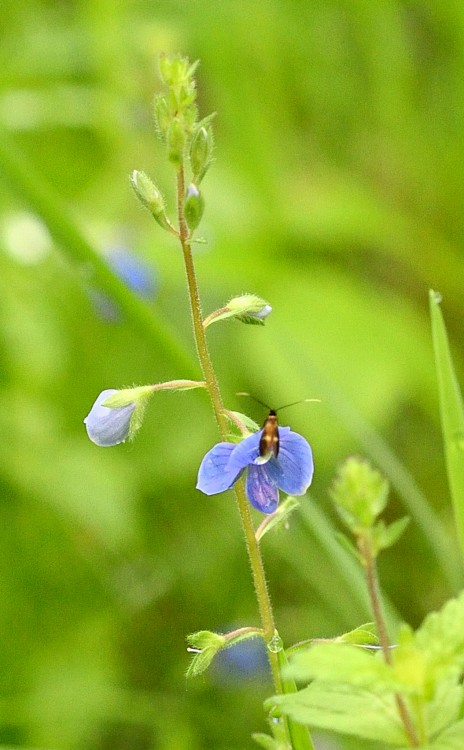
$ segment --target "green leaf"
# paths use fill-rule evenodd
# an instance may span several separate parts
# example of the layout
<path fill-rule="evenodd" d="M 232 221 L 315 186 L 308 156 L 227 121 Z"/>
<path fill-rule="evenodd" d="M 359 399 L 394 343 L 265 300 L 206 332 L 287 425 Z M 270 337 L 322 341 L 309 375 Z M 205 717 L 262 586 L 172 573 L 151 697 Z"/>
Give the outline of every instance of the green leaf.
<path fill-rule="evenodd" d="M 255 432 L 260 429 L 259 425 L 245 414 L 235 411 L 231 411 L 227 410 L 225 413 L 230 422 L 236 426 L 238 421 L 244 428 L 250 432 Z"/>
<path fill-rule="evenodd" d="M 379 521 L 374 527 L 373 532 L 375 546 L 377 551 L 389 548 L 394 545 L 404 532 L 410 521 L 410 517 L 406 516 L 393 522 L 387 526 L 383 521 Z"/>
<path fill-rule="evenodd" d="M 355 645 L 364 645 L 369 644 L 374 645 L 378 644 L 378 638 L 376 630 L 375 623 L 370 622 L 359 626 L 354 629 L 335 638 L 335 642 L 345 643 Z"/>
<path fill-rule="evenodd" d="M 390 666 L 385 663 L 380 653 L 346 644 L 330 642 L 332 643 L 316 643 L 305 651 L 296 653 L 291 659 L 286 676 L 290 676 L 299 681 L 318 679 L 325 682 L 342 683 L 380 692 L 387 691 L 394 691 L 405 687 L 398 679 Z"/>
<path fill-rule="evenodd" d="M 429 296 L 432 331 L 439 395 L 440 412 L 448 479 L 454 510 L 456 527 L 461 547 L 461 554 L 464 554 L 464 407 L 462 397 L 451 357 L 446 329 L 440 307 L 441 296 L 431 290 Z"/>
<path fill-rule="evenodd" d="M 464 746 L 464 720 L 457 722 L 442 732 L 430 745 L 431 750 L 461 750 Z"/>
<path fill-rule="evenodd" d="M 464 746 L 464 720 L 461 720 L 446 729 L 432 741 L 424 745 L 420 745 L 416 750 L 461 750 Z M 400 747 L 398 750 L 411 750 L 410 745 Z"/>
<path fill-rule="evenodd" d="M 293 750 L 314 750 L 314 748 L 308 729 L 300 723 L 294 721 L 291 716 L 288 716 L 288 728 Z M 285 694 L 292 695 L 297 693 L 297 687 L 294 680 L 288 673 L 288 666 L 287 655 L 283 649 L 278 652 L 279 667 L 281 672 L 283 688 Z"/>
<path fill-rule="evenodd" d="M 462 703 L 464 695 L 464 686 L 444 681 L 439 684 L 435 697 L 425 705 L 425 715 L 426 719 L 425 723 L 428 729 L 429 736 L 433 736 L 441 732 L 459 718 Z M 464 741 L 462 746 L 464 747 Z"/>
<path fill-rule="evenodd" d="M 269 735 L 262 733 L 252 733 L 252 738 L 258 745 L 266 750 L 281 750 L 282 746 L 278 741 Z"/>
<path fill-rule="evenodd" d="M 449 600 L 440 611 L 429 614 L 415 635 L 416 646 L 423 651 L 427 659 L 430 679 L 437 681 L 449 677 L 455 677 L 464 667 L 464 592 L 458 598 Z"/>
<path fill-rule="evenodd" d="M 269 516 L 267 516 L 257 529 L 255 535 L 258 542 L 271 530 L 279 526 L 288 519 L 289 515 L 301 505 L 298 500 L 292 496 L 288 496 L 285 501 L 280 503 L 276 512 Z"/>
<path fill-rule="evenodd" d="M 198 632 L 187 635 L 186 639 L 189 645 L 189 651 L 194 654 L 190 664 L 186 672 L 188 678 L 197 676 L 204 672 L 210 665 L 216 654 L 224 647 L 225 641 L 225 637 L 210 631 L 198 631 Z"/>
<path fill-rule="evenodd" d="M 357 736 L 370 740 L 397 745 L 405 745 L 407 742 L 404 729 L 393 696 L 377 696 L 363 690 L 346 685 L 331 685 L 316 681 L 294 695 L 277 696 L 267 701 L 265 705 L 275 707 L 296 721 L 315 728 Z"/>
<path fill-rule="evenodd" d="M 358 551 L 353 543 L 350 538 L 346 536 L 343 532 L 335 531 L 334 536 L 336 540 L 344 550 L 348 552 L 351 555 L 360 563 L 361 559 Z"/>

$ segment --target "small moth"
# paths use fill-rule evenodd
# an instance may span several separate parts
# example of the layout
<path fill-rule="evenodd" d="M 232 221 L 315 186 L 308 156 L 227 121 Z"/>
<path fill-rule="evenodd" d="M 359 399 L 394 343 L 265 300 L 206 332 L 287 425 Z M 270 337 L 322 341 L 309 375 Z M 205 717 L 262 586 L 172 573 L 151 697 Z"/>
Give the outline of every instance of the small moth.
<path fill-rule="evenodd" d="M 272 409 L 266 404 L 254 396 L 248 393 L 241 392 L 236 395 L 243 396 L 248 396 L 269 410 L 269 413 L 263 424 L 261 437 L 259 444 L 259 454 L 262 459 L 268 460 L 273 454 L 276 459 L 279 453 L 279 444 L 280 444 L 277 412 L 300 403 L 314 400 L 316 399 L 305 399 L 282 406 L 277 409 Z"/>

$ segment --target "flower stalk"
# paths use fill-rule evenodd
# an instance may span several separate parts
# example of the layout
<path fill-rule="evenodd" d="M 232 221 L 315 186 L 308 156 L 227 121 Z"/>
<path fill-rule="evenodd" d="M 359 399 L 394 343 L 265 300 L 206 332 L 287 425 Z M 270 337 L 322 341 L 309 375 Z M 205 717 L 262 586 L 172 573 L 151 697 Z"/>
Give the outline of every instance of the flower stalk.
<path fill-rule="evenodd" d="M 192 254 L 189 230 L 184 213 L 185 177 L 183 163 L 177 170 L 177 203 L 179 234 L 179 239 L 182 249 L 186 274 L 195 343 L 200 364 L 221 438 L 225 442 L 228 432 L 228 426 L 221 393 L 208 348 L 202 314 L 201 303 Z M 261 553 L 255 534 L 243 480 L 239 480 L 234 487 L 235 496 L 245 538 L 264 636 L 267 644 L 273 639 L 276 630 L 271 602 L 267 585 Z M 273 677 L 275 689 L 278 694 L 284 692 L 279 667 L 278 655 L 268 649 L 268 656 Z"/>
<path fill-rule="evenodd" d="M 385 662 L 390 666 L 392 663 L 392 659 L 391 650 L 381 600 L 377 571 L 376 559 L 372 545 L 372 540 L 369 534 L 361 535 L 357 537 L 357 545 L 365 569 L 367 586 L 380 645 L 382 650 Z M 404 700 L 400 694 L 395 693 L 395 702 L 409 740 L 411 747 L 419 747 L 420 744 L 409 712 Z"/>

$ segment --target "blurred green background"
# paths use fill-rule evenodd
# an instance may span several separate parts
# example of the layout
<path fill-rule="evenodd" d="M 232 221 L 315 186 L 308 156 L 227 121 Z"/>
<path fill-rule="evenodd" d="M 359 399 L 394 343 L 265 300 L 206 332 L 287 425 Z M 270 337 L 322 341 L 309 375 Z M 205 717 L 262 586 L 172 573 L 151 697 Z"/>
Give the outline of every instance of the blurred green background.
<path fill-rule="evenodd" d="M 263 549 L 279 630 L 287 644 L 309 637 L 335 635 L 370 619 L 359 573 L 334 542 L 328 488 L 337 464 L 349 453 L 362 453 L 387 474 L 393 487 L 387 519 L 409 513 L 413 520 L 401 541 L 381 559 L 380 573 L 391 611 L 415 626 L 461 587 L 462 577 L 444 469 L 428 313 L 428 288 L 440 290 L 458 375 L 463 383 L 464 5 L 460 2 L 278 0 L 58 2 L 3 0 L 0 36 L 0 137 L 4 155 L 17 150 L 40 187 L 46 184 L 102 258 L 123 247 L 147 265 L 157 290 L 147 303 L 166 334 L 155 335 L 137 314 L 117 314 L 92 283 L 92 264 L 70 258 L 69 249 L 52 241 L 21 181 L 0 163 L 0 593 L 0 744 L 92 750 L 251 749 L 250 732 L 265 730 L 261 701 L 273 691 L 265 673 L 224 661 L 200 679 L 186 683 L 185 633 L 257 623 L 257 614 L 238 516 L 231 494 L 207 498 L 195 490 L 197 466 L 218 436 L 204 392 L 156 394 L 135 444 L 100 450 L 88 441 L 82 421 L 101 389 L 197 375 L 181 257 L 174 241 L 138 206 L 127 181 L 133 168 L 146 170 L 173 204 L 173 175 L 154 133 L 151 113 L 159 52 L 179 52 L 201 61 L 198 76 L 200 114 L 215 110 L 216 162 L 204 182 L 206 213 L 200 229 L 209 244 L 196 247 L 196 261 L 205 314 L 224 304 L 232 295 L 251 291 L 269 300 L 274 310 L 264 329 L 230 322 L 213 326 L 208 337 L 227 405 L 263 420 L 260 406 L 235 398 L 244 389 L 274 406 L 310 396 L 322 402 L 293 407 L 282 420 L 311 440 L 317 467 L 311 493 L 284 531 L 265 537 Z M 363 747 L 321 736 L 317 748 Z M 185 367 L 172 349 L 172 340 L 186 351 Z"/>

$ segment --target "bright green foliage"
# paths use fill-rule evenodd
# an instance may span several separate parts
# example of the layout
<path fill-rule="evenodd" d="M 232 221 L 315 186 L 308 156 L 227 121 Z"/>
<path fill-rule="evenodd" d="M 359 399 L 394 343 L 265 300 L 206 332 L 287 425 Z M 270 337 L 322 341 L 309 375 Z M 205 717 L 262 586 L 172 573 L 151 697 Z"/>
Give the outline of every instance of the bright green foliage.
<path fill-rule="evenodd" d="M 276 512 L 264 520 L 256 532 L 257 539 L 260 541 L 267 533 L 273 529 L 277 528 L 284 524 L 288 523 L 289 516 L 300 506 L 300 502 L 293 496 L 288 496 L 284 501 L 280 502 Z"/>
<path fill-rule="evenodd" d="M 367 461 L 353 457 L 348 459 L 339 469 L 331 490 L 331 496 L 341 517 L 352 532 L 371 527 L 379 514 L 384 510 L 387 500 L 389 487 L 386 479 L 377 471 L 371 468 Z"/>
<path fill-rule="evenodd" d="M 187 670 L 187 677 L 194 677 L 203 673 L 210 665 L 215 656 L 224 646 L 226 642 L 225 637 L 213 632 L 204 630 L 188 635 L 186 639 L 190 647 L 195 653 Z"/>
<path fill-rule="evenodd" d="M 197 70 L 202 110 L 218 109 L 218 167 L 203 188 L 209 217 L 201 229 L 209 243 L 196 252 L 204 311 L 216 309 L 237 292 L 254 288 L 273 303 L 274 313 L 265 331 L 232 325 L 209 330 L 211 351 L 220 370 L 226 404 L 233 406 L 235 392 L 247 389 L 271 404 L 282 404 L 311 392 L 322 399 L 321 407 L 291 411 L 291 424 L 315 446 L 315 489 L 281 532 L 263 541 L 269 583 L 287 641 L 338 634 L 370 618 L 360 567 L 335 541 L 325 496 L 336 462 L 355 451 L 365 456 L 389 479 L 394 517 L 411 516 L 407 535 L 381 567 L 381 583 L 389 593 L 391 633 L 398 618 L 417 623 L 463 587 L 462 562 L 444 468 L 426 289 L 440 288 L 457 381 L 464 382 L 462 253 L 464 230 L 463 4 L 400 0 L 379 3 L 251 2 L 239 13 L 238 4 L 168 0 L 158 3 L 67 3 L 3 0 L 0 162 L 0 425 L 0 503 L 2 742 L 4 746 L 178 750 L 249 750 L 251 733 L 262 720 L 262 701 L 269 688 L 259 677 L 232 687 L 208 672 L 186 690 L 184 634 L 198 624 L 217 627 L 255 612 L 235 510 L 228 498 L 207 501 L 194 490 L 195 473 L 204 445 L 217 437 L 202 393 L 158 395 L 135 445 L 104 453 L 89 445 L 81 420 L 96 393 L 106 385 L 200 377 L 189 335 L 184 284 L 173 237 L 158 227 L 131 197 L 126 173 L 143 166 L 173 207 L 172 168 L 150 125 L 150 100 L 160 86 L 155 69 L 158 52 L 190 51 L 203 62 Z M 114 242 L 123 242 L 156 273 L 160 293 L 152 305 L 135 296 L 110 269 L 104 257 Z M 102 320 L 87 294 L 89 286 L 112 297 L 123 314 L 113 324 Z M 25 216 L 52 236 L 41 255 L 21 222 Z M 440 734 L 440 750 L 463 750 L 458 724 Z M 356 737 L 340 747 L 361 750 Z M 162 94 L 163 103 L 167 130 L 171 112 Z M 368 741 L 362 750 L 377 750 L 378 742 Z"/>
<path fill-rule="evenodd" d="M 190 65 L 188 59 L 177 55 L 172 56 L 160 55 L 160 72 L 163 81 L 168 88 L 168 92 L 155 98 L 154 109 L 157 131 L 166 143 L 168 158 L 176 167 L 180 167 L 183 162 L 186 149 L 190 144 L 195 128 L 197 116 L 195 80 L 194 76 L 198 61 Z"/>
<path fill-rule="evenodd" d="M 449 601 L 442 610 L 428 616 L 416 633 L 406 626 L 400 628 L 398 644 L 392 650 L 392 663 L 387 665 L 380 652 L 373 653 L 358 647 L 336 643 L 317 643 L 305 651 L 300 651 L 291 657 L 288 675 L 299 681 L 313 681 L 295 695 L 278 697 L 267 703 L 268 707 L 274 704 L 287 715 L 313 728 L 330 728 L 343 734 L 352 734 L 375 741 L 382 741 L 403 747 L 406 739 L 395 702 L 395 695 L 399 694 L 405 699 L 418 735 L 429 742 L 431 748 L 446 746 L 447 738 L 460 736 L 464 744 L 463 725 L 461 719 L 461 706 L 464 695 L 460 679 L 464 665 L 464 593 L 459 598 Z"/>

